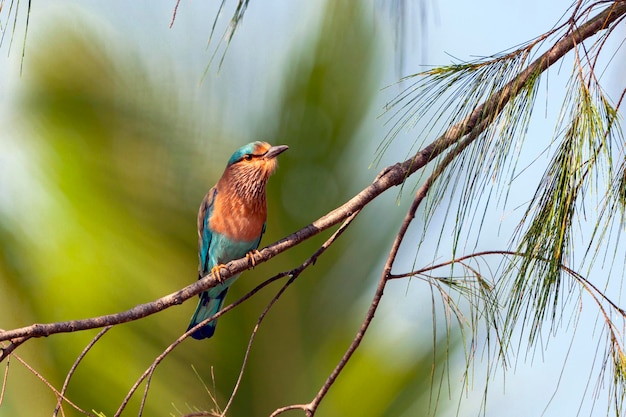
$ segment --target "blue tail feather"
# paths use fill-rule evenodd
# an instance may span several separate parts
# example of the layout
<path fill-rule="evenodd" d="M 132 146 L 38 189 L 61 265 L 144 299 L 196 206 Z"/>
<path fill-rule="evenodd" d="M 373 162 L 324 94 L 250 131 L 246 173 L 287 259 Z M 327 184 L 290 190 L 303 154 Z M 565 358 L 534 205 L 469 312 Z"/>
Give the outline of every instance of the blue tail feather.
<path fill-rule="evenodd" d="M 217 297 L 211 297 L 208 292 L 201 293 L 199 302 L 187 330 L 188 330 L 204 320 L 212 316 L 221 310 L 228 288 L 226 288 L 218 294 Z M 191 336 L 195 339 L 199 340 L 209 338 L 214 334 L 217 322 L 217 320 L 214 320 L 193 332 Z"/>

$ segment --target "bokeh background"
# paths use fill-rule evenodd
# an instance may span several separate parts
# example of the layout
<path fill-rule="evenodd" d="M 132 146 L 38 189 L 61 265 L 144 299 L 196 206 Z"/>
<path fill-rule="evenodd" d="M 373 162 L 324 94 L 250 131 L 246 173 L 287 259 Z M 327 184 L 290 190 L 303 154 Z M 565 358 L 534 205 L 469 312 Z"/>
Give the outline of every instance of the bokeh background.
<path fill-rule="evenodd" d="M 218 179 L 232 150 L 255 139 L 290 146 L 268 188 L 269 219 L 262 246 L 301 228 L 342 203 L 372 181 L 380 167 L 406 158 L 414 144 L 411 134 L 393 144 L 376 165 L 376 149 L 387 132 L 382 106 L 402 89 L 393 83 L 401 76 L 452 60 L 448 54 L 464 59 L 498 52 L 549 30 L 569 5 L 568 1 L 454 2 L 409 2 L 398 20 L 393 2 L 347 1 L 253 1 L 228 50 L 220 40 L 235 4 L 227 4 L 210 44 L 208 40 L 219 2 L 180 1 L 173 27 L 169 27 L 176 2 L 54 1 L 31 5 L 27 38 L 23 41 L 26 6 L 21 1 L 14 37 L 4 15 L 0 91 L 0 329 L 94 316 L 121 311 L 158 298 L 191 283 L 197 275 L 196 212 L 203 195 Z M 389 416 L 474 415 L 485 406 L 487 415 L 570 415 L 578 410 L 589 370 L 560 371 L 574 335 L 566 336 L 542 356 L 521 358 L 516 372 L 490 374 L 488 400 L 482 396 L 490 361 L 478 353 L 468 389 L 463 390 L 465 346 L 455 328 L 446 335 L 445 314 L 435 302 L 436 319 L 426 284 L 393 282 L 367 338 L 318 410 L 320 416 Z M 390 244 L 410 200 L 411 190 L 389 192 L 368 207 L 331 249 L 297 280 L 269 313 L 257 337 L 241 386 L 229 414 L 239 416 L 267 415 L 279 406 L 310 401 L 338 361 L 361 323 Z M 279 286 L 274 284 L 221 318 L 215 337 L 205 342 L 185 341 L 161 364 L 153 378 L 144 416 L 168 416 L 215 408 L 209 390 L 223 408 L 236 380 L 252 327 Z M 184 331 L 196 303 L 192 300 L 156 315 L 114 328 L 91 350 L 72 379 L 67 396 L 84 409 L 112 416 L 133 383 L 159 353 Z M 15 352 L 59 390 L 70 367 L 97 330 L 30 341 Z M 49 388 L 14 358 L 10 363 L 0 417 L 51 415 L 57 400 Z M 301 264 L 329 236 L 327 232 L 244 274 L 229 293 L 227 303 L 245 294 L 263 279 Z M 424 241 L 417 257 L 413 246 L 403 250 L 403 266 L 422 265 L 449 257 L 448 235 L 440 238 L 441 229 L 425 235 L 418 226 L 413 241 Z M 504 217 L 502 226 L 488 225 L 475 248 L 502 249 L 521 212 Z M 531 133 L 549 136 L 554 125 L 544 121 L 558 112 L 559 77 L 550 86 L 556 92 Z M 134 397 L 124 415 L 136 415 L 141 392 Z M 582 355 L 596 350 L 595 344 L 583 348 Z M 66 405 L 65 416 L 79 415 Z M 446 219 L 434 218 L 434 230 Z"/>

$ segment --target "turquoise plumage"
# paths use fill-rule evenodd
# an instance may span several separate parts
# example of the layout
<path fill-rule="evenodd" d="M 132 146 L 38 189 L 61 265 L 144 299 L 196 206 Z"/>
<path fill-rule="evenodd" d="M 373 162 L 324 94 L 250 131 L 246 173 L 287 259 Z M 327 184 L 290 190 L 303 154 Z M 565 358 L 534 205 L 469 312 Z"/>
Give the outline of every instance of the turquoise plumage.
<path fill-rule="evenodd" d="M 257 249 L 264 231 L 267 214 L 266 201 L 266 183 L 277 167 L 276 157 L 289 148 L 284 145 L 273 147 L 265 142 L 253 142 L 238 149 L 230 158 L 220 180 L 207 194 L 201 204 L 198 215 L 199 279 L 211 272 L 219 280 L 219 266 L 243 257 L 250 252 Z M 200 300 L 189 325 L 188 330 L 217 313 L 221 309 L 228 289 L 239 276 L 236 275 L 220 283 L 216 286 L 200 294 Z M 211 337 L 215 333 L 216 319 L 192 332 L 192 338 L 202 339 Z"/>

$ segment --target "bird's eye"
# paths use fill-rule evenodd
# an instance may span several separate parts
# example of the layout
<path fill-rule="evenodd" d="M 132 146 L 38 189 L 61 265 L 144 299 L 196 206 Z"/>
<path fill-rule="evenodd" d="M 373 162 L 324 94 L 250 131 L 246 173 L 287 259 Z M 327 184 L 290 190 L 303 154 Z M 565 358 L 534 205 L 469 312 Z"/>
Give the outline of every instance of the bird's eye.
<path fill-rule="evenodd" d="M 248 154 L 244 155 L 243 159 L 247 161 L 250 161 L 252 159 L 252 155 L 251 154 Z"/>

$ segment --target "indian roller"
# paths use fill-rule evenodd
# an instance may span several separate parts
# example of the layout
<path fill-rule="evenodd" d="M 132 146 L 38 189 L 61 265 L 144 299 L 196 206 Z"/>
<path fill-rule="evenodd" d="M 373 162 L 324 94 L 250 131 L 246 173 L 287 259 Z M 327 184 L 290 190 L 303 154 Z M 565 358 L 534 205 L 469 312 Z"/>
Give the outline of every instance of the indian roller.
<path fill-rule="evenodd" d="M 221 283 L 200 294 L 200 300 L 187 330 L 220 311 L 229 287 L 235 282 L 239 275 L 234 276 L 222 281 L 218 269 L 229 261 L 246 256 L 257 249 L 266 226 L 267 209 L 266 204 L 266 183 L 277 167 L 276 157 L 288 149 L 287 145 L 273 146 L 265 142 L 252 142 L 235 151 L 228 161 L 226 168 L 218 182 L 205 196 L 200 206 L 197 221 L 198 231 L 199 279 L 210 273 Z M 215 333 L 216 321 L 215 319 L 192 333 L 192 337 L 199 340 L 210 337 Z"/>

